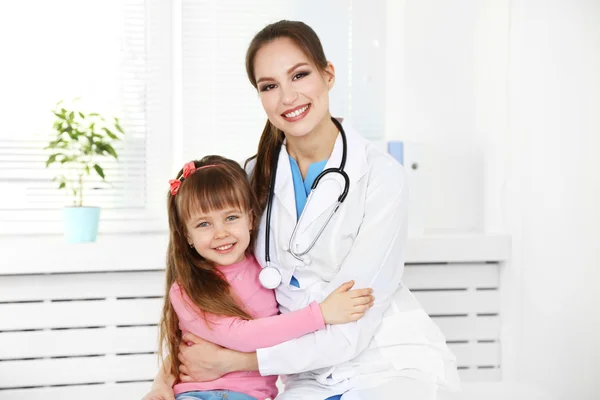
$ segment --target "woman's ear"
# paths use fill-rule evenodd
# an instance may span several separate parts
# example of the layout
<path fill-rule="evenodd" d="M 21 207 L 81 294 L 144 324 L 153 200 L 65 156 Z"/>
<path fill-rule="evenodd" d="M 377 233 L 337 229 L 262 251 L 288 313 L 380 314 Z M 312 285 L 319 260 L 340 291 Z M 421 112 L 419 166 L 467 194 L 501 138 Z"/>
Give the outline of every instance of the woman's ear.
<path fill-rule="evenodd" d="M 324 76 L 326 80 L 326 83 L 330 91 L 333 87 L 335 82 L 335 69 L 334 65 L 330 62 L 328 62 L 324 72 L 325 72 Z"/>

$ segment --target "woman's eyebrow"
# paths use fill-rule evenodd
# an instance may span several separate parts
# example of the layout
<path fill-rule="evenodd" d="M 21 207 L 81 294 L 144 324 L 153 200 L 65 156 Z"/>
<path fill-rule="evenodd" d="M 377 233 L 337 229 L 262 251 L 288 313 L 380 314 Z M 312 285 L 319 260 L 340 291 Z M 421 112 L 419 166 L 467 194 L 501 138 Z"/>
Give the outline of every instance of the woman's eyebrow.
<path fill-rule="evenodd" d="M 306 66 L 310 64 L 307 63 L 305 62 L 301 62 L 296 64 L 287 71 L 288 75 L 289 74 L 296 69 L 302 66 Z M 262 77 L 257 80 L 257 85 L 264 81 L 274 80 L 273 78 L 269 77 Z"/>

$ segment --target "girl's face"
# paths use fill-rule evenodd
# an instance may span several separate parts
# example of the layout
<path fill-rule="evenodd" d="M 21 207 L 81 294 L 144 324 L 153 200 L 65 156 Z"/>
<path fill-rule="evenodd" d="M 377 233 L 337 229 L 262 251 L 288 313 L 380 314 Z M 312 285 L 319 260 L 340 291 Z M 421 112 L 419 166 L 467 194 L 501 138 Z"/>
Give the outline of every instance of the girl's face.
<path fill-rule="evenodd" d="M 304 53 L 290 38 L 279 38 L 263 46 L 256 54 L 254 61 L 255 77 L 257 81 L 257 87 L 263 107 L 271 123 L 288 135 L 300 137 L 312 132 L 320 123 L 329 117 L 329 91 L 334 85 L 334 68 L 329 63 L 325 72 L 316 67 Z"/>
<path fill-rule="evenodd" d="M 194 212 L 186 223 L 188 243 L 192 244 L 196 250 L 202 257 L 216 265 L 225 266 L 240 262 L 245 258 L 245 254 L 250 242 L 250 232 L 252 225 L 252 219 L 249 213 L 232 207 L 225 209 L 207 212 Z"/>

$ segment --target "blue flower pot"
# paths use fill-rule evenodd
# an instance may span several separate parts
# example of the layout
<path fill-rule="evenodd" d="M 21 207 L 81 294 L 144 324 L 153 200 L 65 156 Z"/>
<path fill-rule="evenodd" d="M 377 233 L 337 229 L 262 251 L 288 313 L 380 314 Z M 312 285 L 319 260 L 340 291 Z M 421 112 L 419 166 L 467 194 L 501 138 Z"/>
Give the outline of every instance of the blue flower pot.
<path fill-rule="evenodd" d="M 96 207 L 65 207 L 63 210 L 64 234 L 67 242 L 72 243 L 79 243 L 94 242 L 97 236 L 100 212 L 100 208 Z"/>

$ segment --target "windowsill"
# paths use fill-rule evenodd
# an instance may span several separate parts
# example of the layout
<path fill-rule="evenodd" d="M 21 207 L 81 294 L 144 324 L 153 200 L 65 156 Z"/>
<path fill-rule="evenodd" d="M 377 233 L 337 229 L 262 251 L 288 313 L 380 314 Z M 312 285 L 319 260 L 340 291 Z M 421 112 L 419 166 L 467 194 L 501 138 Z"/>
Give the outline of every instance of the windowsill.
<path fill-rule="evenodd" d="M 15 274 L 24 274 L 86 272 L 99 272 L 133 270 L 164 270 L 168 240 L 168 233 L 132 233 L 130 234 L 99 234 L 96 242 L 75 244 L 66 243 L 63 235 L 34 235 L 15 237 L 0 237 L 0 245 L 2 257 L 2 263 L 0 267 L 0 275 Z"/>
<path fill-rule="evenodd" d="M 99 234 L 106 234 L 110 235 L 119 234 L 127 235 L 139 232 L 149 233 L 158 232 L 166 232 L 168 229 L 167 216 L 159 213 L 142 210 L 131 210 L 119 213 L 112 210 L 102 210 L 99 225 Z M 27 237 L 32 237 L 39 236 L 50 237 L 54 236 L 58 237 L 62 236 L 64 229 L 64 225 L 60 213 L 51 215 L 46 214 L 39 216 L 34 213 L 28 215 L 24 214 L 20 214 L 13 218 L 5 212 L 0 218 L 0 244 L 4 237 L 12 237 L 16 236 Z"/>
<path fill-rule="evenodd" d="M 0 236 L 0 252 L 1 256 L 0 275 L 55 273 L 157 270 L 164 269 L 168 242 L 168 232 L 147 232 L 139 233 L 100 234 L 95 243 L 73 244 L 66 243 L 62 235 Z M 449 234 L 447 235 L 428 235 L 409 238 L 406 254 L 406 263 L 457 262 L 471 262 L 504 261 L 510 257 L 510 237 L 503 235 L 469 234 Z"/>

